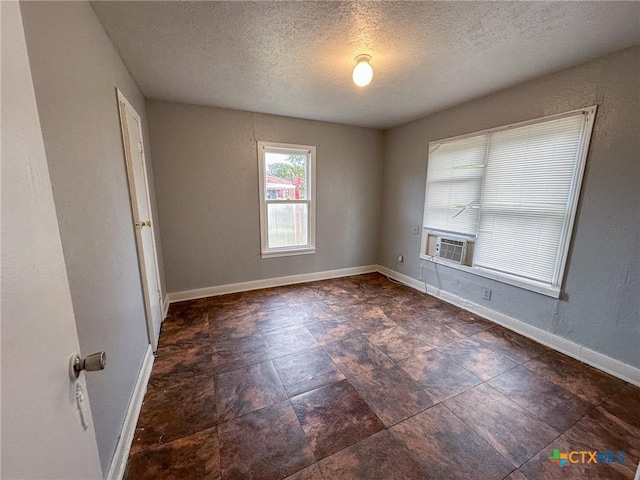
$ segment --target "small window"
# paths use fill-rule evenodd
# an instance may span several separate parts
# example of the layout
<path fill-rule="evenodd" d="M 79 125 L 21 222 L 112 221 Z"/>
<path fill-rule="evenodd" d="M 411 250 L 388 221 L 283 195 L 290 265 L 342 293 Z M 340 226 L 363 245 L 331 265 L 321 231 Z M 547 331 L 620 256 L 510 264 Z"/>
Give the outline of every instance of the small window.
<path fill-rule="evenodd" d="M 430 143 L 426 186 L 422 258 L 444 260 L 435 239 L 462 236 L 470 243 L 466 255 L 455 267 L 553 296 L 559 297 L 596 106 L 582 110 Z"/>
<path fill-rule="evenodd" d="M 267 257 L 311 254 L 315 252 L 315 146 L 309 146 L 262 142 L 258 142 L 259 174 L 260 184 L 261 253 L 263 258 Z"/>

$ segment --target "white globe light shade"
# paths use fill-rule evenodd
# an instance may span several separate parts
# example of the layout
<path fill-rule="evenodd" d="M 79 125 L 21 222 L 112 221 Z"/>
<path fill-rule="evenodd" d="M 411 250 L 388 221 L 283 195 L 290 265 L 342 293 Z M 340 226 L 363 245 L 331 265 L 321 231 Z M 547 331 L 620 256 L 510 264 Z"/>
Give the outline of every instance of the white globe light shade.
<path fill-rule="evenodd" d="M 373 69 L 369 63 L 369 59 L 370 58 L 366 57 L 361 59 L 359 57 L 356 62 L 358 62 L 353 71 L 352 77 L 355 84 L 362 87 L 367 85 L 371 82 L 373 75 Z"/>

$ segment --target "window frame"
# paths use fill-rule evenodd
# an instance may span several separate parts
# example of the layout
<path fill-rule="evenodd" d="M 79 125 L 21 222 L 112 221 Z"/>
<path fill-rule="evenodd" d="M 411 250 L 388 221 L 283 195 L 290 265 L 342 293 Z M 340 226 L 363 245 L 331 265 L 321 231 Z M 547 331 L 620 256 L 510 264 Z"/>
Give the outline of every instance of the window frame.
<path fill-rule="evenodd" d="M 261 257 L 267 258 L 315 254 L 316 248 L 316 146 L 275 142 L 257 141 L 257 148 L 259 183 L 260 211 Z M 270 200 L 266 198 L 266 159 L 265 154 L 269 151 L 276 151 L 280 153 L 303 154 L 307 155 L 307 172 L 306 187 L 308 191 L 306 199 Z M 306 204 L 308 209 L 307 244 L 300 246 L 291 246 L 268 248 L 268 214 L 267 210 L 269 204 Z"/>
<path fill-rule="evenodd" d="M 573 237 L 575 221 L 593 129 L 597 109 L 597 105 L 591 106 L 570 111 L 465 134 L 429 142 L 428 149 L 430 155 L 435 147 L 444 143 L 453 142 L 472 137 L 487 135 L 512 129 L 546 122 L 580 114 L 585 115 L 585 124 L 577 156 L 575 174 L 569 193 L 567 204 L 568 215 L 562 233 L 557 254 L 556 271 L 552 285 L 534 280 L 527 280 L 520 277 L 479 267 L 474 265 L 470 266 L 453 263 L 427 254 L 427 238 L 429 234 L 453 234 L 476 242 L 482 213 L 482 202 L 475 235 L 462 234 L 429 228 L 423 225 L 423 237 L 420 258 L 435 263 L 445 265 L 449 267 L 556 298 L 561 296 L 562 289 L 571 242 Z M 482 182 L 484 192 L 485 171 Z M 425 210 L 427 200 L 425 191 Z"/>

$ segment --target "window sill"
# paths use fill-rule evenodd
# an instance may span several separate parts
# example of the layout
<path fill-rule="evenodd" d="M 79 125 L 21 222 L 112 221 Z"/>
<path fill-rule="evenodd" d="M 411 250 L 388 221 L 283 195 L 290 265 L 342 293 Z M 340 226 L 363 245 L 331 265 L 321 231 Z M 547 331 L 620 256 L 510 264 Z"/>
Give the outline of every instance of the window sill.
<path fill-rule="evenodd" d="M 303 248 L 299 249 L 279 250 L 265 251 L 261 252 L 261 258 L 270 258 L 291 256 L 304 255 L 315 254 L 316 250 L 315 248 Z"/>
<path fill-rule="evenodd" d="M 561 292 L 559 288 L 551 287 L 547 285 L 528 282 L 512 277 L 506 275 L 502 275 L 475 267 L 457 264 L 436 257 L 425 255 L 420 255 L 420 258 L 425 261 L 455 269 L 510 285 L 535 292 L 544 295 L 555 298 L 560 298 Z"/>

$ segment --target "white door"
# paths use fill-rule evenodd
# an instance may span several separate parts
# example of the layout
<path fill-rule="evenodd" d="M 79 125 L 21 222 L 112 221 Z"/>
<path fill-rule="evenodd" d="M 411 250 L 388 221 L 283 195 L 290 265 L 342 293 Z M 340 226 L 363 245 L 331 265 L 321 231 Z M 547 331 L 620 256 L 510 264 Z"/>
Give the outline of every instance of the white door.
<path fill-rule="evenodd" d="M 2 139 L 1 191 L 2 267 L 1 410 L 2 433 L 0 478 L 12 479 L 101 479 L 102 475 L 83 372 L 78 380 L 71 380 L 68 370 L 70 356 L 80 349 L 59 230 L 27 53 L 19 3 L 2 1 L 1 5 L 2 107 L 1 111 Z M 75 395 L 79 387 L 83 400 L 79 410 Z M 86 423 L 82 426 L 81 411 Z"/>
<path fill-rule="evenodd" d="M 120 91 L 117 90 L 120 117 L 133 214 L 135 232 L 143 290 L 149 338 L 153 351 L 157 351 L 157 345 L 162 319 L 162 303 L 159 279 L 156 246 L 150 204 L 148 181 L 142 137 L 142 131 L 140 117 Z"/>

